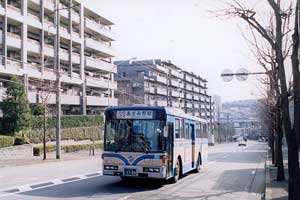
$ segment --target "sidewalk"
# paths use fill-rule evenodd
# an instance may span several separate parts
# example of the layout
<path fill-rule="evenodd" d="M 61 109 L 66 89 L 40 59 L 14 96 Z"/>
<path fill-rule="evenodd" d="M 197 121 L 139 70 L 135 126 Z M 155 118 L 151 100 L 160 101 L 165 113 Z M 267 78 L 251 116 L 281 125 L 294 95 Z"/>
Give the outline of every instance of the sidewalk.
<path fill-rule="evenodd" d="M 66 153 L 62 152 L 61 159 L 59 160 L 56 159 L 56 153 L 54 152 L 47 153 L 47 159 L 45 160 L 43 160 L 43 155 L 39 156 L 34 156 L 30 158 L 26 159 L 21 159 L 15 160 L 17 159 L 7 160 L 1 160 L 0 163 L 0 168 L 12 167 L 17 166 L 29 165 L 38 164 L 48 163 L 55 162 L 67 161 L 72 160 L 79 160 L 93 158 L 90 154 L 89 150 L 82 150 L 84 151 L 80 151 L 71 153 Z M 95 155 L 94 157 L 96 157 L 100 159 L 102 153 L 102 149 L 95 149 Z"/>
<path fill-rule="evenodd" d="M 101 151 L 97 149 L 94 156 L 89 156 L 89 151 L 82 151 L 75 153 L 62 154 L 62 158 L 59 160 L 55 160 L 55 153 L 49 153 L 46 161 L 43 161 L 42 158 L 37 158 L 28 160 L 24 160 L 16 162 L 16 160 L 12 161 L 7 161 L 1 162 L 0 175 L 0 191 L 4 189 L 17 187 L 26 185 L 46 182 L 57 179 L 62 178 L 77 176 L 77 175 L 90 173 L 100 171 L 102 167 Z"/>
<path fill-rule="evenodd" d="M 276 181 L 277 173 L 277 168 L 272 165 L 272 159 L 270 153 L 266 162 L 266 190 L 265 199 L 268 200 L 287 200 L 288 198 L 288 165 L 287 148 L 283 146 L 283 157 L 284 165 L 285 177 L 285 181 L 278 182 Z"/>

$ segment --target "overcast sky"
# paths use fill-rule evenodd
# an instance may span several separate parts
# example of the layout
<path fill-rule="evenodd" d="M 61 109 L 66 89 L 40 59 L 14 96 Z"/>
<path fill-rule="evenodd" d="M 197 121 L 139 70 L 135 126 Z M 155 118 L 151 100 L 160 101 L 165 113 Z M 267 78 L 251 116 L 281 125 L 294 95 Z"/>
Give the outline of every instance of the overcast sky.
<path fill-rule="evenodd" d="M 137 57 L 140 59 L 149 59 L 158 58 L 170 60 L 175 64 L 184 69 L 198 74 L 208 80 L 209 93 L 212 95 L 216 94 L 221 96 L 223 102 L 242 99 L 249 99 L 260 98 L 263 90 L 256 78 L 250 78 L 245 82 L 239 82 L 235 80 L 229 83 L 222 82 L 220 75 L 223 70 L 228 68 L 234 71 L 241 67 L 246 68 L 251 71 L 261 71 L 260 68 L 253 59 L 251 54 L 245 41 L 241 34 L 240 30 L 245 28 L 244 24 L 240 24 L 236 21 L 230 20 L 221 20 L 216 18 L 207 11 L 216 8 L 218 1 L 212 0 L 84 0 L 88 7 L 114 22 L 113 30 L 116 34 L 116 41 L 112 44 L 116 50 L 116 55 L 115 60 L 122 60 Z"/>

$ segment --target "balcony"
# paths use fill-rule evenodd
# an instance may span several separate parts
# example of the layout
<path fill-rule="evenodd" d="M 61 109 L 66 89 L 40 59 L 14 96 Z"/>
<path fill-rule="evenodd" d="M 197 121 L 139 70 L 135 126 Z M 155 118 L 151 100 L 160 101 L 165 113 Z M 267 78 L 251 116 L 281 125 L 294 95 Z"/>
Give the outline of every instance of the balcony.
<path fill-rule="evenodd" d="M 78 64 L 80 64 L 80 54 L 75 52 L 72 52 L 72 62 Z"/>
<path fill-rule="evenodd" d="M 166 74 L 168 73 L 168 69 L 163 66 L 160 65 L 156 65 L 156 69 Z"/>
<path fill-rule="evenodd" d="M 106 79 L 94 77 L 88 76 L 86 76 L 87 86 L 99 88 L 102 88 L 107 89 L 109 87 L 110 89 L 117 90 L 117 82 L 113 81 L 109 81 Z"/>
<path fill-rule="evenodd" d="M 174 97 L 180 97 L 180 93 L 177 91 L 171 91 L 171 96 Z"/>
<path fill-rule="evenodd" d="M 194 108 L 197 109 L 201 108 L 200 107 L 200 105 L 198 104 L 194 104 Z"/>
<path fill-rule="evenodd" d="M 39 54 L 40 52 L 40 42 L 35 40 L 29 39 L 28 37 L 27 41 L 28 47 L 27 45 L 27 50 L 31 52 Z"/>
<path fill-rule="evenodd" d="M 193 100 L 193 96 L 190 94 L 185 94 L 185 98 L 191 100 Z"/>
<path fill-rule="evenodd" d="M 167 96 L 167 90 L 164 88 L 156 88 L 156 94 Z"/>
<path fill-rule="evenodd" d="M 171 107 L 180 108 L 180 102 L 176 101 L 171 101 Z"/>
<path fill-rule="evenodd" d="M 94 58 L 86 56 L 85 58 L 86 60 L 86 66 L 91 68 L 98 69 L 105 72 L 110 72 L 115 73 L 117 72 L 117 68 L 116 67 L 115 68 L 113 64 L 103 61 L 102 60 L 98 58 Z"/>
<path fill-rule="evenodd" d="M 174 70 L 170 70 L 170 74 L 175 77 L 178 77 L 179 79 L 179 72 Z"/>
<path fill-rule="evenodd" d="M 86 17 L 85 18 L 85 24 L 86 28 L 88 28 L 112 40 L 114 39 L 114 35 L 110 29 L 108 27 L 101 24 L 93 20 Z"/>
<path fill-rule="evenodd" d="M 186 103 L 185 106 L 187 108 L 193 108 L 193 104 L 191 103 Z"/>
<path fill-rule="evenodd" d="M 60 29 L 60 36 L 66 38 L 66 39 L 70 39 L 70 35 L 68 29 L 68 28 L 61 26 Z"/>
<path fill-rule="evenodd" d="M 7 4 L 7 9 L 19 14 L 21 14 L 21 9 L 17 7 L 16 6 L 11 4 Z"/>
<path fill-rule="evenodd" d="M 87 105 L 90 106 L 105 106 L 103 107 L 112 106 L 117 106 L 118 104 L 118 100 L 116 98 L 112 98 L 97 96 L 87 96 Z"/>
<path fill-rule="evenodd" d="M 60 52 L 60 59 L 65 61 L 69 61 L 69 51 L 65 49 L 62 49 L 61 47 Z"/>
<path fill-rule="evenodd" d="M 69 17 L 69 13 L 68 9 L 64 9 L 62 8 L 67 8 L 68 6 L 67 5 L 63 5 L 61 2 L 59 5 L 60 11 L 59 11 L 61 16 L 62 16 L 68 19 Z"/>
<path fill-rule="evenodd" d="M 180 87 L 180 84 L 178 80 L 173 79 L 170 81 L 170 85 L 178 88 Z"/>
<path fill-rule="evenodd" d="M 156 81 L 164 84 L 167 84 L 167 78 L 165 77 L 160 76 L 156 76 L 154 77 Z"/>
<path fill-rule="evenodd" d="M 185 80 L 188 82 L 192 83 L 192 77 L 187 75 L 186 75 L 184 79 Z"/>
<path fill-rule="evenodd" d="M 44 7 L 51 11 L 54 11 L 54 1 L 52 0 L 44 0 L 43 4 L 44 2 Z"/>
<path fill-rule="evenodd" d="M 73 10 L 72 11 L 72 17 L 73 21 L 77 22 L 75 23 L 80 23 L 80 17 L 79 13 Z"/>
<path fill-rule="evenodd" d="M 8 32 L 7 33 L 7 45 L 18 49 L 21 49 L 21 36 L 14 33 Z"/>
<path fill-rule="evenodd" d="M 98 40 L 93 39 L 89 38 L 86 38 L 85 42 L 87 47 L 88 47 L 97 51 L 99 51 L 109 56 L 114 56 L 115 54 L 115 52 L 112 47 L 107 45 L 107 44 Z"/>
<path fill-rule="evenodd" d="M 56 94 L 54 93 L 45 93 L 34 91 L 29 91 L 28 96 L 29 102 L 33 104 L 34 102 L 34 104 L 38 103 L 42 103 L 43 99 L 47 95 L 49 95 L 49 97 L 47 101 L 48 104 L 55 104 L 56 102 Z M 64 105 L 80 105 L 80 96 L 78 95 L 70 95 L 62 93 L 61 96 L 61 104 Z"/>
<path fill-rule="evenodd" d="M 32 2 L 36 4 L 36 5 L 40 5 L 40 0 L 29 0 Z"/>
<path fill-rule="evenodd" d="M 167 101 L 165 100 L 156 100 L 155 102 L 155 106 L 167 107 Z"/>
<path fill-rule="evenodd" d="M 30 13 L 27 13 L 28 18 L 27 16 L 28 21 L 27 19 L 29 25 L 36 27 L 40 29 L 42 28 L 42 23 L 41 25 L 40 17 Z"/>
<path fill-rule="evenodd" d="M 19 68 L 21 67 L 21 62 L 14 59 L 8 58 L 7 59 L 7 66 Z"/>
<path fill-rule="evenodd" d="M 54 57 L 54 46 L 46 44 L 44 46 L 44 51 L 45 55 L 52 57 Z"/>
<path fill-rule="evenodd" d="M 156 92 L 155 91 L 155 87 L 145 87 L 145 92 L 155 94 Z"/>
<path fill-rule="evenodd" d="M 194 98 L 195 101 L 199 101 L 200 100 L 199 96 L 195 95 Z"/>

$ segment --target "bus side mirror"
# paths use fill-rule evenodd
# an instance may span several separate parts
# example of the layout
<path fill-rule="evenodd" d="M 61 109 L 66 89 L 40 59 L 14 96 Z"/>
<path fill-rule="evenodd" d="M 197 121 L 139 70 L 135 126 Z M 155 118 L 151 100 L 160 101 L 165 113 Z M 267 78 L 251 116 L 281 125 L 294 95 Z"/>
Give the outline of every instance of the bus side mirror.
<path fill-rule="evenodd" d="M 168 131 L 169 133 L 168 126 L 164 126 L 164 130 L 163 135 L 166 139 L 168 136 Z"/>

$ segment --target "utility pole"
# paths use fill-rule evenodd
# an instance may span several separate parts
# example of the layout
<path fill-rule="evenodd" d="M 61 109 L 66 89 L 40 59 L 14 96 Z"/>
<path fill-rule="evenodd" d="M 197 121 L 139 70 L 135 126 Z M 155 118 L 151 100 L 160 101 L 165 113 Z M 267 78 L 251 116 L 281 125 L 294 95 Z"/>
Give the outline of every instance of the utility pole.
<path fill-rule="evenodd" d="M 60 70 L 60 29 L 59 31 L 60 26 L 60 22 L 59 5 L 59 1 L 57 0 L 55 2 L 55 22 L 56 30 L 55 49 L 55 59 L 56 79 L 57 86 L 56 97 L 56 159 L 60 159 L 61 157 L 61 99 L 60 88 L 61 90 Z"/>

